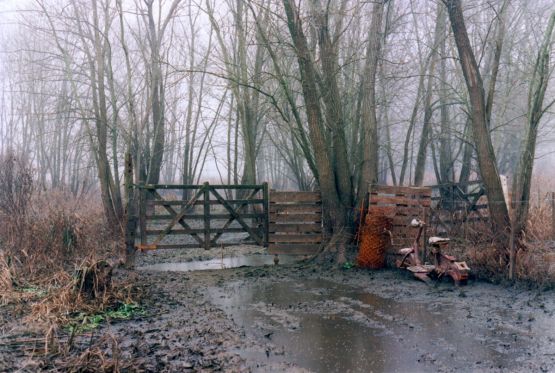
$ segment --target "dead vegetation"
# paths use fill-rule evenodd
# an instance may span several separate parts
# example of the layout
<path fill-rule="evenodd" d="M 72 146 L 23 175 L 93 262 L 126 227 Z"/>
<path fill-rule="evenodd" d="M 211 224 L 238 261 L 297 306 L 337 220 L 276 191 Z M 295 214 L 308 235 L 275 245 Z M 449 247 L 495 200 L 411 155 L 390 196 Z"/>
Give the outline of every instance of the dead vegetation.
<path fill-rule="evenodd" d="M 518 242 L 516 254 L 515 279 L 533 284 L 534 286 L 549 287 L 555 285 L 555 273 L 553 269 L 555 262 L 552 258 L 554 246 L 552 224 L 552 208 L 550 198 L 539 198 L 531 204 L 528 216 L 527 230 Z M 509 253 L 495 248 L 492 244 L 494 239 L 487 221 L 467 225 L 464 237 L 455 248 L 456 254 L 468 261 L 474 275 L 481 279 L 497 282 L 505 281 L 509 263 Z"/>
<path fill-rule="evenodd" d="M 80 371 L 97 371 L 102 366 L 111 371 L 118 371 L 120 364 L 117 359 L 98 346 L 113 345 L 108 350 L 117 351 L 117 341 L 109 340 L 90 341 L 87 348 L 75 348 L 76 335 L 82 331 L 78 324 L 90 323 L 90 315 L 99 315 L 136 303 L 139 294 L 129 281 L 113 280 L 113 271 L 119 264 L 117 257 L 121 245 L 120 240 L 106 225 L 100 203 L 88 195 L 74 196 L 62 190 L 50 191 L 41 190 L 35 186 L 31 167 L 24 158 L 10 154 L 0 160 L 0 302 L 4 306 L 1 320 L 16 321 L 26 326 L 18 340 L 32 339 L 35 343 L 6 343 L 24 356 L 43 359 L 42 364 L 51 364 L 55 361 L 67 367 L 69 372 L 74 367 L 79 367 Z M 30 332 L 33 337 L 22 337 Z M 101 320 L 100 315 L 94 320 Z"/>

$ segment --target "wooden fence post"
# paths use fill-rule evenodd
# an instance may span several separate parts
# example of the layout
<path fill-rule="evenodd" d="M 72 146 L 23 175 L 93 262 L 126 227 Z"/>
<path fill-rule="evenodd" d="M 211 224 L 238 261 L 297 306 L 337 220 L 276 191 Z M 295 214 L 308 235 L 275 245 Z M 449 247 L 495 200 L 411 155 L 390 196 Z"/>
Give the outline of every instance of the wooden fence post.
<path fill-rule="evenodd" d="M 204 191 L 204 201 L 203 205 L 204 209 L 204 249 L 209 250 L 211 246 L 210 237 L 210 187 L 209 182 L 205 182 L 203 187 Z"/>
<path fill-rule="evenodd" d="M 135 243 L 137 219 L 136 218 L 135 193 L 133 186 L 133 165 L 131 153 L 127 152 L 125 155 L 125 172 L 124 176 L 126 193 L 126 216 L 125 239 L 126 245 L 124 262 L 126 268 L 133 268 L 135 263 Z"/>
<path fill-rule="evenodd" d="M 515 228 L 515 221 L 514 217 L 511 221 L 510 237 L 509 244 L 509 274 L 508 276 L 510 281 L 513 281 L 515 276 L 516 258 L 516 245 L 515 238 L 516 240 L 515 233 L 516 235 Z"/>
<path fill-rule="evenodd" d="M 551 213 L 551 217 L 552 235 L 552 239 L 555 240 L 555 192 L 551 192 L 551 209 L 552 209 Z"/>
<path fill-rule="evenodd" d="M 264 181 L 263 186 L 263 199 L 264 227 L 264 247 L 268 247 L 269 237 L 269 196 L 268 183 Z"/>
<path fill-rule="evenodd" d="M 147 241 L 146 230 L 146 202 L 147 204 L 146 195 L 147 190 L 144 187 L 144 185 L 141 185 L 139 191 L 139 219 L 140 233 L 140 237 L 141 245 L 146 245 Z"/>

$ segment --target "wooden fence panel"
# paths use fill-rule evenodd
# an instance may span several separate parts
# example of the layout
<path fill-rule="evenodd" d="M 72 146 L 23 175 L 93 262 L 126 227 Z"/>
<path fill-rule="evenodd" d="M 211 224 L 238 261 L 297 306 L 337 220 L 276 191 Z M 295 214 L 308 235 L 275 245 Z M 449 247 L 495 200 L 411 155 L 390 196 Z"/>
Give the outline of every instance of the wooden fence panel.
<path fill-rule="evenodd" d="M 269 227 L 268 225 L 269 237 L 268 246 L 270 254 L 311 255 L 316 254 L 320 249 L 323 243 L 322 224 L 322 216 L 321 197 L 319 192 L 282 192 L 270 191 L 269 216 Z"/>

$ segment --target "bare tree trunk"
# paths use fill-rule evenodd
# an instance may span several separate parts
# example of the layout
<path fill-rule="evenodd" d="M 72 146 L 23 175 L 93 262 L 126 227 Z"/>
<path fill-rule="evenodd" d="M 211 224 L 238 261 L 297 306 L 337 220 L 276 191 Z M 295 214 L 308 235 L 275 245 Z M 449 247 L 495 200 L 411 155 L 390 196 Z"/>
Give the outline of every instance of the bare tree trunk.
<path fill-rule="evenodd" d="M 160 63 L 160 44 L 161 38 L 156 29 L 153 10 L 153 0 L 146 0 L 147 10 L 147 16 L 148 38 L 150 49 L 150 73 L 151 104 L 153 131 L 153 142 L 148 165 L 148 169 L 147 184 L 154 184 L 159 183 L 165 143 L 165 127 L 164 112 L 165 108 L 164 97 L 164 84 L 162 78 L 162 73 Z"/>
<path fill-rule="evenodd" d="M 362 87 L 362 111 L 361 115 L 362 119 L 363 135 L 363 159 L 357 194 L 357 204 L 366 198 L 369 184 L 376 183 L 378 175 L 378 127 L 376 111 L 376 76 L 379 60 L 381 53 L 381 35 L 385 1 L 379 0 L 373 5 L 371 22 L 368 37 L 368 42 Z"/>
<path fill-rule="evenodd" d="M 450 124 L 448 101 L 448 90 L 446 65 L 447 61 L 446 50 L 447 38 L 443 37 L 441 41 L 440 50 L 440 68 L 439 89 L 440 119 L 439 150 L 439 169 L 437 181 L 440 184 L 454 181 L 454 161 L 452 151 L 452 128 Z M 443 6 L 439 3 L 440 11 L 438 15 L 438 20 L 440 27 L 439 33 L 446 36 L 446 13 Z"/>
<path fill-rule="evenodd" d="M 472 128 L 470 118 L 466 120 L 462 141 L 464 142 L 463 147 L 463 154 L 461 162 L 461 168 L 459 178 L 459 183 L 464 183 L 470 180 L 470 177 L 472 165 L 472 156 L 474 152 L 474 146 L 472 142 Z"/>
<path fill-rule="evenodd" d="M 423 184 L 424 175 L 426 166 L 427 150 L 431 135 L 431 121 L 433 112 L 432 105 L 433 76 L 435 65 L 435 60 L 432 60 L 428 76 L 428 80 L 424 103 L 424 115 L 422 131 L 417 155 L 417 159 L 415 167 L 415 176 L 414 185 L 419 186 Z"/>
<path fill-rule="evenodd" d="M 499 249 L 507 249 L 509 242 L 509 234 L 510 220 L 496 163 L 496 159 L 493 148 L 487 122 L 485 98 L 482 80 L 468 36 L 465 24 L 460 0 L 445 0 L 459 56 L 459 61 L 462 68 L 470 98 L 472 129 L 480 171 L 487 193 L 489 209 L 496 243 Z"/>
<path fill-rule="evenodd" d="M 547 108 L 542 107 L 548 85 L 551 71 L 549 61 L 552 48 L 552 41 L 555 22 L 555 11 L 550 17 L 548 26 L 544 35 L 544 39 L 538 52 L 531 81 L 529 88 L 527 122 L 526 133 L 523 143 L 519 164 L 514 178 L 513 187 L 513 200 L 515 211 L 514 228 L 514 232 L 517 237 L 521 235 L 521 232 L 526 230 L 526 225 L 528 216 L 531 182 L 537 140 L 538 128 L 541 119 Z"/>
<path fill-rule="evenodd" d="M 410 145 L 416 123 L 421 100 L 424 90 L 424 85 L 425 73 L 428 67 L 429 62 L 431 54 L 426 61 L 426 62 L 422 64 L 419 76 L 419 81 L 414 105 L 411 114 L 407 131 L 404 142 L 404 146 L 402 162 L 400 174 L 399 179 L 399 185 L 403 185 L 406 177 L 405 177 L 407 169 L 412 167 L 409 164 L 410 153 L 411 153 Z"/>
<path fill-rule="evenodd" d="M 324 209 L 324 222 L 329 232 L 334 234 L 343 245 L 349 238 L 346 231 L 347 227 L 346 206 L 342 205 L 335 181 L 335 175 L 327 145 L 322 129 L 322 116 L 317 89 L 316 74 L 306 38 L 302 29 L 302 23 L 295 5 L 289 0 L 283 0 L 283 4 L 287 18 L 287 24 L 294 44 L 300 71 L 302 89 L 305 102 L 309 129 L 309 134 L 319 175 L 319 183 Z"/>
<path fill-rule="evenodd" d="M 332 158 L 336 175 L 336 182 L 338 189 L 339 198 L 344 206 L 351 206 L 353 203 L 353 190 L 349 164 L 347 157 L 347 148 L 345 136 L 345 128 L 344 117 L 337 80 L 337 76 L 339 71 L 336 46 L 332 42 L 330 34 L 328 21 L 329 17 L 329 7 L 324 11 L 318 4 L 317 9 L 317 22 L 319 37 L 320 57 L 323 75 L 323 83 L 326 89 L 322 90 L 323 101 L 325 102 L 326 114 L 326 119 L 331 130 L 332 150 Z"/>
<path fill-rule="evenodd" d="M 489 81 L 486 102 L 486 116 L 488 125 L 491 125 L 491 117 L 493 105 L 495 89 L 497 81 L 497 78 L 501 56 L 505 35 L 505 22 L 506 10 L 511 0 L 505 0 L 501 6 L 498 16 L 497 31 L 494 53 L 491 70 L 491 75 Z"/>
<path fill-rule="evenodd" d="M 434 34 L 434 40 L 431 53 L 431 59 L 428 74 L 428 79 L 424 101 L 424 115 L 422 132 L 420 140 L 415 169 L 415 176 L 414 185 L 419 186 L 423 185 L 424 176 L 426 168 L 427 152 L 428 145 L 431 139 L 432 130 L 431 123 L 433 112 L 432 104 L 434 75 L 438 54 L 438 49 L 442 38 L 444 38 L 444 23 L 443 21 L 444 13 L 442 5 L 438 4 L 435 29 Z"/>

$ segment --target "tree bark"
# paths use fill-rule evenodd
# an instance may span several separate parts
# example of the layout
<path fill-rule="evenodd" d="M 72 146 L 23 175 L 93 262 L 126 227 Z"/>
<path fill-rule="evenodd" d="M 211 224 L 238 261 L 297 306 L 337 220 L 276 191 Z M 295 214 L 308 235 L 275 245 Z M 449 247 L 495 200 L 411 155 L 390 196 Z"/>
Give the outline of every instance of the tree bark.
<path fill-rule="evenodd" d="M 351 206 L 353 203 L 353 193 L 352 180 L 347 155 L 347 148 L 345 136 L 345 128 L 344 117 L 337 79 L 339 71 L 336 46 L 332 42 L 329 30 L 328 20 L 329 14 L 318 6 L 317 11 L 318 40 L 320 49 L 320 59 L 322 67 L 323 77 L 323 83 L 325 88 L 322 92 L 323 100 L 325 102 L 326 118 L 328 125 L 331 130 L 332 148 L 332 158 L 336 175 L 336 183 L 338 188 L 339 198 L 344 206 Z"/>
<path fill-rule="evenodd" d="M 552 41 L 555 22 L 555 11 L 551 16 L 544 37 L 543 41 L 538 52 L 531 81 L 529 87 L 527 121 L 526 133 L 523 143 L 518 167 L 513 182 L 513 202 L 515 210 L 514 229 L 514 234 L 518 237 L 526 230 L 526 226 L 528 215 L 532 174 L 534 161 L 539 123 L 545 111 L 543 104 L 550 76 L 550 55 L 552 48 Z"/>
<path fill-rule="evenodd" d="M 424 100 L 424 111 L 423 126 L 417 155 L 417 159 L 415 167 L 415 176 L 414 185 L 418 186 L 422 186 L 426 169 L 427 151 L 429 142 L 431 141 L 432 127 L 431 123 L 433 112 L 432 104 L 434 75 L 441 38 L 444 38 L 443 26 L 442 25 L 443 11 L 441 6 L 439 3 L 438 6 L 434 35 L 434 39 L 430 56 L 431 60 L 429 65 L 428 78 Z"/>
<path fill-rule="evenodd" d="M 331 158 L 322 129 L 322 115 L 317 88 L 316 73 L 306 38 L 303 31 L 301 21 L 296 7 L 291 0 L 282 0 L 286 15 L 288 28 L 294 45 L 301 78 L 302 91 L 305 103 L 308 122 L 310 140 L 314 151 L 314 155 L 319 177 L 318 181 L 322 198 L 324 214 L 324 223 L 328 232 L 338 236 L 341 243 L 345 244 L 348 239 L 347 229 L 346 206 L 341 203 L 335 181 L 335 173 L 331 162 Z"/>
<path fill-rule="evenodd" d="M 509 244 L 509 236 L 510 220 L 496 163 L 496 158 L 492 144 L 487 122 L 485 98 L 483 83 L 468 36 L 465 24 L 460 0 L 445 0 L 459 56 L 459 60 L 463 73 L 469 94 L 471 109 L 471 117 L 472 129 L 481 176 L 485 186 L 488 199 L 488 203 L 496 246 L 500 249 L 506 249 Z"/>
<path fill-rule="evenodd" d="M 376 109 L 376 76 L 379 60 L 381 53 L 381 34 L 383 19 L 385 1 L 379 0 L 373 5 L 371 22 L 368 35 L 368 41 L 362 86 L 362 111 L 361 115 L 363 132 L 363 161 L 361 167 L 361 174 L 359 179 L 357 195 L 357 205 L 366 198 L 369 184 L 377 183 L 378 173 L 378 159 L 379 155 L 378 136 L 378 127 Z"/>

